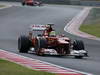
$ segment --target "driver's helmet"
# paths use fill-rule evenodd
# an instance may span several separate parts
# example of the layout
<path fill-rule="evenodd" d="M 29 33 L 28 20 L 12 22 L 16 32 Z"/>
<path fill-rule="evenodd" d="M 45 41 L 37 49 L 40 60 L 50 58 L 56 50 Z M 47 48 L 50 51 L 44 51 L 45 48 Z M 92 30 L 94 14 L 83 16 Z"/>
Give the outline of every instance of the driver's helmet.
<path fill-rule="evenodd" d="M 56 32 L 54 30 L 50 32 L 49 36 L 56 36 Z"/>

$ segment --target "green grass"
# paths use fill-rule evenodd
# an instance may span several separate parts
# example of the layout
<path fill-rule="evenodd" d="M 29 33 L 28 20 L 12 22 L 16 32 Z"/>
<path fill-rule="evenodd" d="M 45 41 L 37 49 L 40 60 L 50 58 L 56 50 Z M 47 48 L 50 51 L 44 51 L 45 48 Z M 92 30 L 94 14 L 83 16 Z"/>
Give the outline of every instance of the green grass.
<path fill-rule="evenodd" d="M 6 60 L 0 59 L 0 75 L 54 75 L 56 74 L 48 73 L 49 72 L 36 71 L 22 66 L 11 62 Z"/>
<path fill-rule="evenodd" d="M 90 24 L 86 25 L 81 25 L 80 30 L 84 32 L 88 33 L 95 36 L 100 37 L 100 24 L 96 24 L 92 25 L 93 24 L 89 25 Z"/>
<path fill-rule="evenodd" d="M 86 19 L 83 23 L 80 28 L 81 31 L 91 34 L 95 36 L 100 37 L 100 8 L 93 8 L 90 12 Z"/>

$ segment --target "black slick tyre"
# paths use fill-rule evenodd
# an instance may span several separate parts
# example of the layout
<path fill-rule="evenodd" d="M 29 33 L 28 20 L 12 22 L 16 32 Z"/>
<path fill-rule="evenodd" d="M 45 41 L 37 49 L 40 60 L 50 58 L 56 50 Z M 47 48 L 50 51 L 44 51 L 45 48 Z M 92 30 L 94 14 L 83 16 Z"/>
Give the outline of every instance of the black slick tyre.
<path fill-rule="evenodd" d="M 27 53 L 30 47 L 31 43 L 31 41 L 27 38 L 29 37 L 24 36 L 20 36 L 18 39 L 18 46 L 19 52 L 23 53 Z"/>
<path fill-rule="evenodd" d="M 73 45 L 73 50 L 84 50 L 85 48 L 84 49 L 84 45 L 83 41 L 79 40 L 74 40 Z"/>

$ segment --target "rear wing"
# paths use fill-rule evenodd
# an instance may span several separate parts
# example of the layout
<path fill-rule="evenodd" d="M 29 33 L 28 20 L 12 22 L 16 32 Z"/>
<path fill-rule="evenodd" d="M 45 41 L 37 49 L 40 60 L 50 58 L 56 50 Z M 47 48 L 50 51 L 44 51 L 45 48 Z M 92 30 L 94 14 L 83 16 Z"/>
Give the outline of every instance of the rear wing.
<path fill-rule="evenodd" d="M 36 24 L 38 25 L 31 25 L 31 27 L 30 27 L 32 31 L 44 31 L 47 27 L 47 25 L 42 25 Z"/>

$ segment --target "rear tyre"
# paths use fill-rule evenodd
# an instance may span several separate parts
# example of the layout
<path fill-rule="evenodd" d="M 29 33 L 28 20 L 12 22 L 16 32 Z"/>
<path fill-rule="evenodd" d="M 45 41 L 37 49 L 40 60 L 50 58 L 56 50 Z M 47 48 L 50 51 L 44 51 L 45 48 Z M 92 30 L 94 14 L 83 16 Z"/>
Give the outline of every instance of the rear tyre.
<path fill-rule="evenodd" d="M 83 41 L 79 40 L 74 40 L 73 45 L 73 50 L 84 50 L 85 48 L 84 49 L 84 45 Z"/>
<path fill-rule="evenodd" d="M 38 41 L 40 45 L 40 48 L 46 48 L 47 46 L 47 40 L 44 38 L 39 38 Z"/>
<path fill-rule="evenodd" d="M 23 53 L 27 53 L 31 45 L 31 41 L 27 38 L 29 37 L 24 36 L 20 36 L 18 39 L 18 46 L 19 52 Z"/>

